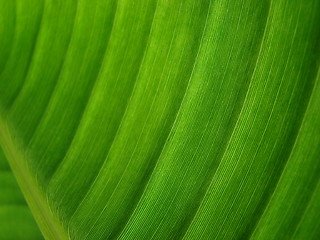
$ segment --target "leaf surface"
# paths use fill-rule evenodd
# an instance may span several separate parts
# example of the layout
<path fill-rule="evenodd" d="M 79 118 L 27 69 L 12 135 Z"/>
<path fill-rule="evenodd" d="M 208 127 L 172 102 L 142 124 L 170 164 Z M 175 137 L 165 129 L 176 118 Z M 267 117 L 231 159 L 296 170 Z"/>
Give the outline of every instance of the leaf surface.
<path fill-rule="evenodd" d="M 320 75 L 319 71 L 320 49 L 320 2 L 316 0 L 243 0 L 239 1 L 225 0 L 85 0 L 79 1 L 47 0 L 9 1 L 1 0 L 0 13 L 0 143 L 45 239 L 318 239 L 319 233 L 320 123 Z M 16 193 L 11 192 L 5 196 L 14 199 Z"/>
<path fill-rule="evenodd" d="M 13 175 L 3 153 L 0 148 L 0 238 L 8 240 L 39 240 L 43 238 L 29 209 Z"/>

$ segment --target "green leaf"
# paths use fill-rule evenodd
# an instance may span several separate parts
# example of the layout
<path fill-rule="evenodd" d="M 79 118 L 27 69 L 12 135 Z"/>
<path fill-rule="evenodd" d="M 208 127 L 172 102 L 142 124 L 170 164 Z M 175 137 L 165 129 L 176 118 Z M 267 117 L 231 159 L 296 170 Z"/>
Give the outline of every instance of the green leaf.
<path fill-rule="evenodd" d="M 5 158 L 1 149 L 0 150 L 0 216 L 0 239 L 13 240 L 32 240 L 43 239 L 43 238 L 22 195 L 17 184 L 15 179 Z"/>
<path fill-rule="evenodd" d="M 20 0 L 12 1 L 0 0 L 0 142 L 14 174 L 45 239 L 304 239 L 317 239 L 320 235 L 320 186 L 320 69 L 320 2 L 316 0 L 245 0 L 241 1 L 223 0 L 69 0 Z M 14 199 L 16 193 L 10 192 L 4 196 Z M 0 238 L 6 239 L 6 232 Z"/>

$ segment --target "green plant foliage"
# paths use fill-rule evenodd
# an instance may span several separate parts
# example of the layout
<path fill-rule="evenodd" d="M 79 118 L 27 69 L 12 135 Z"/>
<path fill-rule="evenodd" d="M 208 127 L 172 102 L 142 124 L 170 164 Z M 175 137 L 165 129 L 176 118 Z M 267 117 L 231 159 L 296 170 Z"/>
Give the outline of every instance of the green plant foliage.
<path fill-rule="evenodd" d="M 0 0 L 0 143 L 34 217 L 45 239 L 140 239 L 319 239 L 320 235 L 320 60 L 320 0 L 63 0 Z M 24 231 L 38 239 L 39 233 L 23 206 L 25 217 L 19 215 L 20 207 L 13 206 L 3 214 L 0 206 L 0 220 L 15 219 Z M 18 190 L 6 191 L 4 186 L 4 198 L 13 203 Z M 6 239 L 11 233 L 6 226 L 5 232 L 0 229 L 0 239 Z"/>
<path fill-rule="evenodd" d="M 34 240 L 43 239 L 43 238 L 22 195 L 17 184 L 15 179 L 5 158 L 1 149 L 0 150 L 0 239 L 11 240 Z"/>

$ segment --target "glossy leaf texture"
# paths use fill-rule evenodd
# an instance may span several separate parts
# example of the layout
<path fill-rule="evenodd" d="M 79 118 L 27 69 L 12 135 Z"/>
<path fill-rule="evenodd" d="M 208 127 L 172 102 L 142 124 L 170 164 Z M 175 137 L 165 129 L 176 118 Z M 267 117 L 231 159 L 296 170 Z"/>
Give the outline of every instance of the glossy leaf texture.
<path fill-rule="evenodd" d="M 318 239 L 320 235 L 320 110 L 320 2 L 316 0 L 119 0 L 0 0 L 0 143 L 29 206 L 43 234 L 46 239 L 299 239 Z"/>

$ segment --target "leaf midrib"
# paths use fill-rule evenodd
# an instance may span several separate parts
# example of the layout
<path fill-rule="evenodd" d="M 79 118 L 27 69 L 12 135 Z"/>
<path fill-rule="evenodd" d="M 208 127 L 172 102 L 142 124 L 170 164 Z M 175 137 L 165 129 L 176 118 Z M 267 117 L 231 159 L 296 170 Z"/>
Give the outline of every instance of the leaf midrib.
<path fill-rule="evenodd" d="M 24 160 L 26 157 L 19 147 L 17 135 L 12 133 L 11 129 L 1 114 L 0 117 L 0 144 L 3 148 L 4 153 L 6 156 L 13 173 L 17 180 L 19 186 L 30 208 L 34 214 L 33 214 L 37 223 L 40 227 L 42 233 L 46 239 L 63 240 L 68 240 L 70 239 L 67 233 L 59 221 L 57 216 L 51 210 L 47 200 L 44 193 L 40 189 L 28 166 Z"/>

